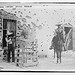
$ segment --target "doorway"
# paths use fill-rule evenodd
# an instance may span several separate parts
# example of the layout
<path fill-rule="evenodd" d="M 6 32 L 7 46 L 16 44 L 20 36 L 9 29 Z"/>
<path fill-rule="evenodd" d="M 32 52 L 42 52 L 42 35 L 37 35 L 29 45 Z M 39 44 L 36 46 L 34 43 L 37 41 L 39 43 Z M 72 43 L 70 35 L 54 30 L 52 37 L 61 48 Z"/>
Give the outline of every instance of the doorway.
<path fill-rule="evenodd" d="M 16 20 L 4 19 L 3 20 L 3 48 L 6 47 L 7 47 L 7 43 L 5 39 L 6 38 L 7 30 L 11 32 L 13 32 L 15 38 L 16 34 Z M 15 43 L 14 41 L 16 47 L 16 37 L 15 39 Z"/>
<path fill-rule="evenodd" d="M 74 34 L 72 34 L 73 30 L 72 27 L 64 27 L 65 33 L 66 38 L 65 36 L 66 43 L 65 41 L 67 50 L 72 50 L 73 48 L 73 39 L 72 35 Z"/>

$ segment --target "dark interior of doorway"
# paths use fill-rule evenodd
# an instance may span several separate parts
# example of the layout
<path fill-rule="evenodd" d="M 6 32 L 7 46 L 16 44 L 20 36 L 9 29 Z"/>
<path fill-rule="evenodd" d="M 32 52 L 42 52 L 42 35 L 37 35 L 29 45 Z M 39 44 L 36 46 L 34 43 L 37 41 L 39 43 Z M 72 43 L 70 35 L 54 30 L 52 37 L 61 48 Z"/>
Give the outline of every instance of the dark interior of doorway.
<path fill-rule="evenodd" d="M 72 36 L 70 36 L 71 42 L 69 43 L 68 50 L 72 50 L 73 48 L 73 41 L 72 32 L 74 31 L 71 31 L 70 35 Z M 69 32 L 71 28 L 72 29 L 72 27 L 64 27 L 66 37 Z"/>
<path fill-rule="evenodd" d="M 3 19 L 3 49 L 4 47 L 7 47 L 7 44 L 5 38 L 6 38 L 7 30 L 8 30 L 8 25 L 7 25 L 7 22 L 10 22 L 10 24 L 13 22 L 13 25 L 12 24 L 10 31 L 14 33 L 14 36 L 16 36 L 16 20 L 10 20 L 10 19 Z M 16 38 L 15 38 L 15 41 L 16 41 Z M 16 45 L 16 42 L 15 42 L 15 45 Z M 14 26 L 14 28 L 12 26 Z M 13 28 L 13 29 L 12 29 Z"/>
<path fill-rule="evenodd" d="M 69 34 L 68 33 L 72 27 L 64 27 L 65 29 L 65 34 Z"/>

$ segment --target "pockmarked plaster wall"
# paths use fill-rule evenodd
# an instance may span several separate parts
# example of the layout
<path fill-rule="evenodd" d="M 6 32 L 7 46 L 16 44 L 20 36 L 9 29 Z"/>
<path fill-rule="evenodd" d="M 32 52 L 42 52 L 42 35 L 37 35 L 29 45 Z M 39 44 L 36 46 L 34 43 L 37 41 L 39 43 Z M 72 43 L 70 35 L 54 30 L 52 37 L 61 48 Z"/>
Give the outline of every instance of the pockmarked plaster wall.
<path fill-rule="evenodd" d="M 38 40 L 38 53 L 41 54 L 49 54 L 49 48 L 51 44 L 52 36 L 53 38 L 54 30 L 58 27 L 54 26 L 59 23 L 64 23 L 62 24 L 67 23 L 69 23 L 74 26 L 75 26 L 75 8 L 71 7 L 69 9 L 69 6 L 41 6 L 43 7 L 39 6 L 33 6 L 30 8 L 24 8 L 20 9 L 16 8 L 10 9 L 4 9 L 8 12 L 12 12 L 10 13 L 17 14 L 15 15 L 19 17 L 18 25 L 19 23 L 18 28 L 21 28 L 22 26 L 22 29 L 27 28 L 28 32 L 27 30 L 27 33 L 34 37 Z M 32 39 L 30 36 L 28 37 L 31 39 Z M 35 35 L 32 35 L 33 34 Z"/>

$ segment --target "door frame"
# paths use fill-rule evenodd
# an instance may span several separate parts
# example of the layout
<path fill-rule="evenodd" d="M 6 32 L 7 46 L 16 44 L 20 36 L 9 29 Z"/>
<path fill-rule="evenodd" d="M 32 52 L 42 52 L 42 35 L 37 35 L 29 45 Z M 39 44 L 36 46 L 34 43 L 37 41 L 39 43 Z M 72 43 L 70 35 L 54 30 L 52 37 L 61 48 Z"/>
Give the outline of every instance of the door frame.
<path fill-rule="evenodd" d="M 15 48 L 16 48 L 16 25 L 17 25 L 17 20 L 12 20 L 12 19 L 3 19 L 3 22 L 4 22 L 4 20 L 9 21 L 9 22 L 12 21 L 15 22 Z M 2 40 L 2 48 L 5 48 L 3 47 L 3 40 Z M 4 23 L 3 23 L 3 26 L 4 26 Z M 3 30 L 4 30 L 4 27 L 3 27 Z M 3 38 L 2 38 L 3 39 Z"/>
<path fill-rule="evenodd" d="M 66 28 L 71 28 L 72 30 L 72 51 L 73 49 L 73 26 L 69 24 L 66 24 L 64 25 L 63 26 L 64 31 L 66 26 Z M 70 50 L 69 47 L 69 45 L 67 49 Z M 65 35 L 66 35 L 66 34 L 65 33 Z"/>

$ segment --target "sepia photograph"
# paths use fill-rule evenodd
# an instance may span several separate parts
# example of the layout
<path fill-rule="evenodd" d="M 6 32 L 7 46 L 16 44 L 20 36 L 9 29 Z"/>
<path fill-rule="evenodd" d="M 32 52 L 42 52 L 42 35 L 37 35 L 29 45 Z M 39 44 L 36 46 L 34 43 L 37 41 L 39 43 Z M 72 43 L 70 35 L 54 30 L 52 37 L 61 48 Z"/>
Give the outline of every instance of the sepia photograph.
<path fill-rule="evenodd" d="M 75 72 L 75 2 L 0 2 L 0 71 L 5 71 L 20 72 L 24 71 L 23 72 L 31 71 L 29 72 Z"/>

